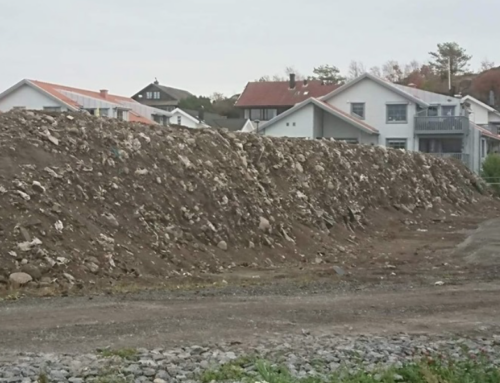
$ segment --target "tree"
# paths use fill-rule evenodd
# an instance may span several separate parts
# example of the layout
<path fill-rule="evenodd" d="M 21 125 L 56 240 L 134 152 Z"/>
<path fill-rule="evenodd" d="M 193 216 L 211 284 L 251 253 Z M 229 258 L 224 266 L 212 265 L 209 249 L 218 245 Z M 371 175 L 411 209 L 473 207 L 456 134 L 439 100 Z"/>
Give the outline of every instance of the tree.
<path fill-rule="evenodd" d="M 433 70 L 440 74 L 442 78 L 446 78 L 449 71 L 452 77 L 467 72 L 469 63 L 472 57 L 466 53 L 466 50 L 454 42 L 446 42 L 448 43 L 437 44 L 437 52 L 429 52 L 432 58 L 430 64 Z"/>
<path fill-rule="evenodd" d="M 352 80 L 360 76 L 365 73 L 366 73 L 365 65 L 361 62 L 359 62 L 355 60 L 351 61 L 349 65 L 348 74 L 347 79 Z"/>
<path fill-rule="evenodd" d="M 179 101 L 179 107 L 185 109 L 195 110 L 199 111 L 203 105 L 205 112 L 214 112 L 214 109 L 210 97 L 199 96 L 199 97 L 193 95 Z"/>
<path fill-rule="evenodd" d="M 481 63 L 480 70 L 480 72 L 484 72 L 491 69 L 495 67 L 495 63 L 493 61 L 489 61 L 486 57 Z"/>
<path fill-rule="evenodd" d="M 377 77 L 382 78 L 382 72 L 379 66 L 374 66 L 370 68 L 369 72 L 373 75 Z"/>
<path fill-rule="evenodd" d="M 210 101 L 211 99 L 212 103 L 215 103 L 226 99 L 226 98 L 222 93 L 218 92 L 214 92 L 210 97 Z"/>
<path fill-rule="evenodd" d="M 402 83 L 402 82 L 404 78 L 405 77 L 402 69 L 401 70 L 401 66 L 397 61 L 393 60 L 388 60 L 382 67 L 382 74 L 384 78 L 391 82 L 396 83 Z"/>
<path fill-rule="evenodd" d="M 313 78 L 324 82 L 330 84 L 342 84 L 345 82 L 345 78 L 340 75 L 340 71 L 336 66 L 332 66 L 327 64 L 328 65 L 322 65 L 318 67 L 314 68 L 313 72 L 315 76 Z"/>

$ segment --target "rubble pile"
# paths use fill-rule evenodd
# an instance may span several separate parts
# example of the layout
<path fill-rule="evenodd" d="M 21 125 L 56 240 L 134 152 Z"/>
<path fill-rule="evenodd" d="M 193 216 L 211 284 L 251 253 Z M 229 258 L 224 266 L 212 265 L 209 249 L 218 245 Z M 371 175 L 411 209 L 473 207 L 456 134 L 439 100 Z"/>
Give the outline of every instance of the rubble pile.
<path fill-rule="evenodd" d="M 317 257 L 319 245 L 324 249 L 320 256 L 327 257 L 333 251 L 337 228 L 344 227 L 354 232 L 366 225 L 364 210 L 386 208 L 407 212 L 462 206 L 475 202 L 482 188 L 477 178 L 460 164 L 421 154 L 370 146 L 355 146 L 339 142 L 275 138 L 210 129 L 195 130 L 142 125 L 79 114 L 51 114 L 29 111 L 15 111 L 0 115 L 0 282 L 44 286 L 51 283 L 75 285 L 131 277 L 151 276 L 166 277 L 219 271 L 229 267 L 271 264 Z"/>

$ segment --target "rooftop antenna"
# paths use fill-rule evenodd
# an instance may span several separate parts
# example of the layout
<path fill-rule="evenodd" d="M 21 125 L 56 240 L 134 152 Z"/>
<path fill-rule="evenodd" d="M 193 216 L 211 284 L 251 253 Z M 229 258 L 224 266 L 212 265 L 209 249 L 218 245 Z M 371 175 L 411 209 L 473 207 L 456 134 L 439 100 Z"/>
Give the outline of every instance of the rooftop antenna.
<path fill-rule="evenodd" d="M 159 84 L 158 80 L 155 76 L 155 79 L 154 84 L 157 85 Z"/>

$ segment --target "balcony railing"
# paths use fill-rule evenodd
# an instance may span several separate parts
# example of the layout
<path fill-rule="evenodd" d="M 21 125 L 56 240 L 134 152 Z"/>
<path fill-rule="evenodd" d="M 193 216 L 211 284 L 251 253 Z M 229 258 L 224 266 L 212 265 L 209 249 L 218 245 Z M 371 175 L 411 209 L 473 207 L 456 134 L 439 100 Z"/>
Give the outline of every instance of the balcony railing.
<path fill-rule="evenodd" d="M 415 116 L 415 132 L 418 134 L 461 134 L 467 131 L 469 125 L 469 121 L 468 117 L 464 116 L 450 116 L 446 117 L 442 116 L 431 117 L 423 116 Z"/>
<path fill-rule="evenodd" d="M 469 164 L 469 161 L 470 155 L 465 153 L 426 153 L 428 154 L 439 157 L 444 158 L 453 158 L 457 160 L 459 160 L 466 164 Z"/>

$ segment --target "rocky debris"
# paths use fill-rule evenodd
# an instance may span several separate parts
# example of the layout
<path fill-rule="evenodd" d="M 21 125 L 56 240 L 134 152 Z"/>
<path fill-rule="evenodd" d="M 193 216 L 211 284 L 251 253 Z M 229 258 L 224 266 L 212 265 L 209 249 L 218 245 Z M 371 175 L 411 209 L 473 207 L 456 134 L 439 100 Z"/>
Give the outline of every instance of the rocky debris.
<path fill-rule="evenodd" d="M 18 286 L 22 286 L 27 284 L 33 280 L 32 276 L 26 273 L 22 272 L 15 272 L 17 273 L 12 273 L 9 277 L 9 281 L 13 284 Z"/>
<path fill-rule="evenodd" d="M 289 336 L 282 339 L 257 343 L 251 347 L 243 347 L 236 342 L 216 345 L 186 345 L 176 349 L 160 348 L 152 350 L 143 349 L 112 350 L 107 349 L 97 354 L 67 355 L 26 353 L 21 355 L 0 355 L 0 382 L 34 383 L 43 375 L 50 381 L 65 383 L 75 383 L 108 381 L 155 382 L 201 382 L 204 371 L 214 371 L 228 363 L 237 363 L 245 375 L 254 376 L 256 370 L 254 360 L 258 358 L 286 367 L 294 377 L 303 379 L 310 378 L 321 378 L 340 371 L 351 373 L 361 370 L 378 373 L 391 367 L 399 367 L 407 363 L 414 363 L 422 359 L 449 359 L 455 362 L 462 360 L 482 358 L 497 368 L 500 364 L 500 339 L 497 335 L 487 339 L 453 338 L 444 338 L 432 339 L 425 336 L 412 337 L 404 335 L 389 337 L 339 337 L 329 336 L 315 337 L 307 334 L 303 336 Z"/>
<path fill-rule="evenodd" d="M 213 273 L 244 265 L 275 266 L 285 262 L 317 263 L 319 253 L 321 263 L 337 262 L 339 246 L 354 248 L 359 241 L 354 235 L 370 224 L 366 213 L 371 210 L 388 209 L 396 214 L 412 215 L 412 221 L 425 212 L 445 214 L 486 198 L 478 192 L 484 189 L 482 182 L 459 163 L 422 154 L 369 146 L 357 146 L 326 140 L 304 140 L 266 137 L 260 135 L 231 133 L 223 130 L 149 126 L 78 114 L 51 114 L 29 111 L 13 111 L 0 115 L 0 239 L 0 267 L 7 276 L 28 265 L 62 286 L 103 283 L 108 285 L 125 278 L 158 277 L 162 279 L 204 273 Z M 353 237 L 340 238 L 339 228 L 345 228 Z"/>

